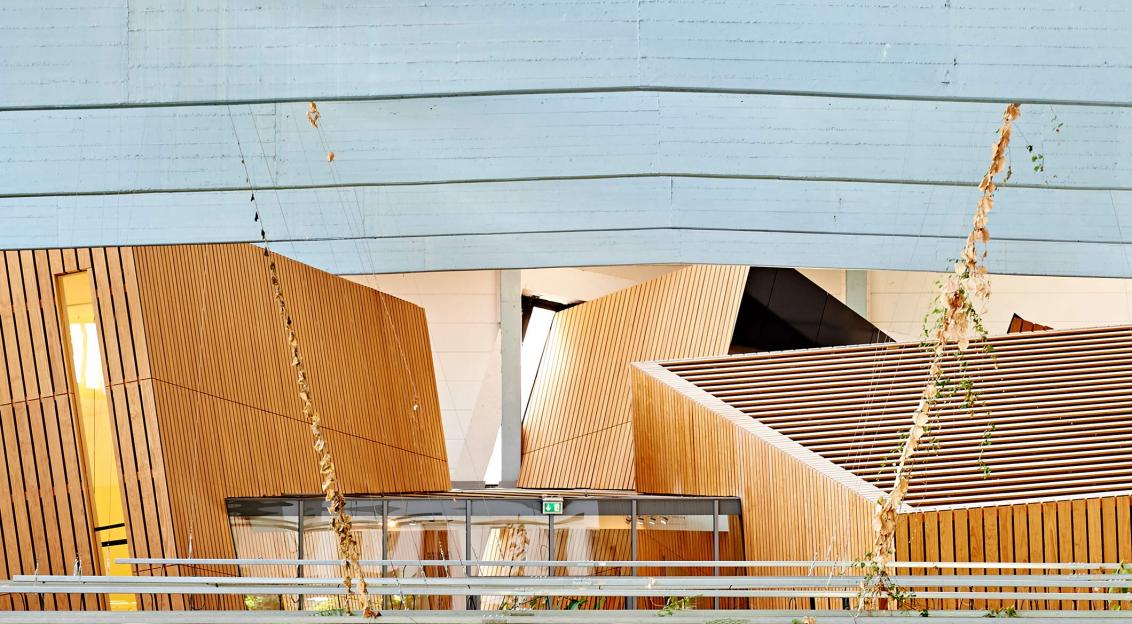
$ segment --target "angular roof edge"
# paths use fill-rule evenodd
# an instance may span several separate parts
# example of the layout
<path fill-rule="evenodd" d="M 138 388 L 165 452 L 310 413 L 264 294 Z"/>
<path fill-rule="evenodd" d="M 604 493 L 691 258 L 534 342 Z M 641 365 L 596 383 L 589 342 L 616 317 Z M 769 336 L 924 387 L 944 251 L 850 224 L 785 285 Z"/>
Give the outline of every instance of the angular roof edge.
<path fill-rule="evenodd" d="M 736 409 L 665 368 L 660 362 L 634 362 L 633 367 L 672 388 L 688 400 L 703 406 L 740 429 L 751 434 L 810 468 L 873 503 L 888 494 L 853 473 L 837 465 L 770 427 Z M 898 512 L 907 513 L 919 510 L 904 504 Z"/>

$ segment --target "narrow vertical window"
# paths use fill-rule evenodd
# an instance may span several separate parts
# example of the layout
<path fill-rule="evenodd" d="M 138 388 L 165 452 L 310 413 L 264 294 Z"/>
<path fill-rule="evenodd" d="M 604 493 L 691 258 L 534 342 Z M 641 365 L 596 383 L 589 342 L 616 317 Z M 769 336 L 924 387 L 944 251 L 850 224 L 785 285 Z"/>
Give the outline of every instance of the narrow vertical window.
<path fill-rule="evenodd" d="M 96 545 L 104 574 L 127 576 L 132 575 L 130 566 L 116 563 L 117 558 L 130 557 L 113 431 L 102 363 L 103 359 L 95 317 L 89 271 L 61 275 L 58 280 L 64 335 L 69 337 L 68 343 L 71 358 L 70 377 L 75 416 L 78 423 L 84 475 L 92 508 Z M 137 610 L 137 597 L 132 594 L 111 594 L 108 598 L 111 610 Z"/>

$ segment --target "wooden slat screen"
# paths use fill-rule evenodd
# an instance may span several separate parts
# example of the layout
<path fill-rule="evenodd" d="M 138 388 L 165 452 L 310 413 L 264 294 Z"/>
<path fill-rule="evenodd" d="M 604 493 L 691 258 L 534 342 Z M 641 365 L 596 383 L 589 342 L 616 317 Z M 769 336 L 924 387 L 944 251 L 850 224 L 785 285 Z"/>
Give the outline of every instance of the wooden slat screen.
<path fill-rule="evenodd" d="M 629 370 L 631 361 L 727 353 L 748 268 L 727 266 L 692 266 L 556 313 L 523 423 L 523 460 L 519 485 L 526 487 L 632 488 L 634 483 Z"/>
<path fill-rule="evenodd" d="M 941 400 L 931 450 L 920 453 L 913 462 L 916 473 L 907 501 L 916 508 L 941 505 L 991 504 L 1037 498 L 1113 494 L 1132 489 L 1132 464 L 1124 449 L 1132 440 L 1128 417 L 1132 410 L 1132 327 L 1104 328 L 1012 334 L 989 339 L 994 351 L 988 354 L 975 342 L 965 356 L 966 374 L 972 380 L 980 402 L 974 412 L 963 408 L 961 392 Z M 892 477 L 891 461 L 927 378 L 927 352 L 916 343 L 781 352 L 663 363 L 665 368 L 736 409 L 877 486 L 888 487 Z M 963 375 L 954 356 L 944 365 L 947 376 Z"/>
<path fill-rule="evenodd" d="M 249 246 L 208 245 L 139 249 L 135 251 L 161 436 L 155 443 L 163 449 L 178 552 L 187 552 L 189 529 L 194 532 L 194 556 L 235 557 L 224 498 L 319 493 L 320 480 L 308 427 L 302 415 L 292 368 L 266 274 L 262 250 Z M 275 255 L 308 370 L 317 408 L 346 492 L 357 494 L 449 490 L 450 484 L 424 311 L 404 301 Z"/>
<path fill-rule="evenodd" d="M 1008 334 L 1024 332 L 1048 330 L 1053 328 L 1029 321 L 1028 321 L 1017 314 L 1013 314 L 1007 330 Z"/>
<path fill-rule="evenodd" d="M 859 558 L 870 541 L 871 516 L 875 500 L 833 479 L 819 462 L 810 461 L 744 428 L 743 424 L 712 409 L 710 398 L 696 397 L 697 389 L 678 389 L 658 366 L 656 370 L 638 369 L 633 370 L 633 423 L 635 432 L 637 488 L 643 492 L 695 495 L 739 495 L 743 506 L 744 553 L 748 560 L 853 560 Z M 750 571 L 754 574 L 809 574 L 807 569 L 775 568 Z M 779 608 L 787 606 L 786 600 L 752 600 L 761 608 Z M 818 601 L 818 605 L 840 608 L 840 601 Z"/>
<path fill-rule="evenodd" d="M 0 329 L 3 345 L 4 383 L 0 383 L 0 430 L 5 458 L 0 464 L 0 519 L 4 555 L 0 559 L 0 577 L 31 573 L 72 574 L 76 560 L 86 574 L 102 572 L 95 540 L 78 425 L 72 405 L 67 356 L 69 338 L 61 330 L 56 275 L 90 271 L 111 419 L 116 423 L 115 438 L 130 548 L 135 556 L 173 556 L 171 518 L 160 448 L 149 443 L 157 433 L 156 411 L 141 327 L 141 303 L 133 281 L 133 256 L 130 248 L 6 251 L 0 258 Z M 96 596 L 47 596 L 43 599 L 0 595 L 0 608 L 105 608 L 105 602 Z M 184 607 L 180 597 L 143 596 L 139 604 L 144 608 Z"/>
<path fill-rule="evenodd" d="M 1082 499 L 1036 502 L 1023 504 L 933 511 L 903 514 L 898 518 L 897 551 L 898 560 L 913 561 L 1087 563 L 1132 561 L 1132 500 L 1128 495 Z M 960 604 L 956 601 L 931 600 L 926 604 L 930 608 L 954 608 L 995 609 L 1012 606 L 1018 610 L 1043 609 L 1107 609 L 1106 604 L 1120 604 L 1125 611 L 1132 606 L 1132 601 L 1123 603 L 1034 600 L 983 600 Z M 983 570 L 959 570 L 958 573 L 994 574 Z M 1034 587 L 1033 591 L 1088 591 L 1083 589 L 1045 590 Z"/>
<path fill-rule="evenodd" d="M 84 573 L 101 573 L 69 381 L 66 337 L 61 332 L 56 276 L 81 271 L 90 272 L 131 554 L 137 557 L 187 556 L 191 531 L 194 556 L 235 557 L 224 501 L 226 497 L 319 493 L 318 475 L 260 249 L 244 245 L 198 246 L 12 251 L 0 253 L 0 430 L 0 579 L 23 573 L 70 574 L 77 559 Z M 411 304 L 276 256 L 310 371 L 312 384 L 346 491 L 356 493 L 447 491 L 450 486 L 424 311 Z M 0 594 L 0 609 L 105 609 L 105 602 L 93 596 L 47 595 L 42 599 Z M 141 596 L 141 608 L 239 608 L 240 598 Z M 135 574 L 178 574 L 178 569 L 135 569 Z"/>

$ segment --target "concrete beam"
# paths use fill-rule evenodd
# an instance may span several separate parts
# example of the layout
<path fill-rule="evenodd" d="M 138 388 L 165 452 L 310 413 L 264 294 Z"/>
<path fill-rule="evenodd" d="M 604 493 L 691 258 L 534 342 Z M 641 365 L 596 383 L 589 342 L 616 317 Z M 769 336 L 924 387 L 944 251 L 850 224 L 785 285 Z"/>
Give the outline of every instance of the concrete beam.
<path fill-rule="evenodd" d="M 501 460 L 502 468 L 500 486 L 512 487 L 517 483 L 520 470 L 522 444 L 521 361 L 522 323 L 521 298 L 522 294 L 521 270 L 502 270 L 500 274 L 501 380 Z"/>
<path fill-rule="evenodd" d="M 692 0 L 610 0 L 570 5 L 567 11 L 557 0 L 509 0 L 490 4 L 337 2 L 332 10 L 316 10 L 296 1 L 255 4 L 222 0 L 170 3 L 163 0 L 121 0 L 49 6 L 33 0 L 17 0 L 0 9 L 1 106 L 124 103 L 371 95 L 644 85 L 836 92 L 942 98 L 969 97 L 1014 100 L 1030 97 L 1132 102 L 1132 66 L 1125 62 L 1127 41 L 1132 40 L 1132 7 L 1120 0 L 1073 3 L 1002 0 L 993 4 L 960 0 L 919 3 L 849 3 L 837 0 L 775 5 L 773 9 L 747 0 L 721 0 L 708 6 Z"/>

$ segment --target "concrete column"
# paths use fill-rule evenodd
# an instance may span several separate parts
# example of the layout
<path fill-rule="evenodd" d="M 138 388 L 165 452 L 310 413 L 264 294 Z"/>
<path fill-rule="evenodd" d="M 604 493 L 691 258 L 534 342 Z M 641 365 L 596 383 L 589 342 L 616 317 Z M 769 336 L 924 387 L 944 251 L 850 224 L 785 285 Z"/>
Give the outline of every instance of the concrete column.
<path fill-rule="evenodd" d="M 521 343 L 522 339 L 521 270 L 501 270 L 500 275 L 500 311 L 501 343 L 500 347 L 501 359 L 501 486 L 512 487 L 516 484 L 519 476 L 521 457 Z"/>
<path fill-rule="evenodd" d="M 868 318 L 868 271 L 864 270 L 845 270 L 845 287 L 846 297 L 845 302 L 848 307 L 856 312 L 863 318 Z"/>

